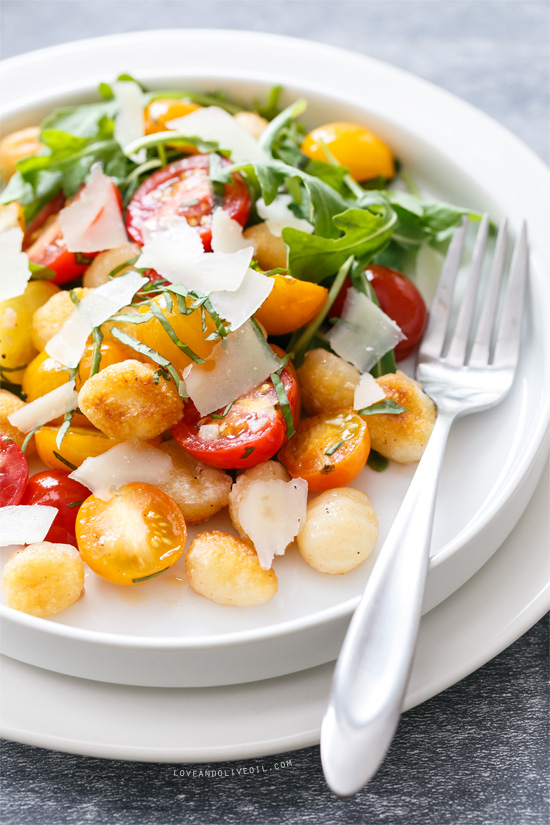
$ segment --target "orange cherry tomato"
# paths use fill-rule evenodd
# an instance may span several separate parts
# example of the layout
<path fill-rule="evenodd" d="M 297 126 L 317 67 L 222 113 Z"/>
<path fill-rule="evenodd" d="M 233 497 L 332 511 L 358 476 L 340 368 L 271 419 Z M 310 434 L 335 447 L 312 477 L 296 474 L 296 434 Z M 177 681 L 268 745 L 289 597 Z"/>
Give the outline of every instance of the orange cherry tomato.
<path fill-rule="evenodd" d="M 147 135 L 168 130 L 167 124 L 172 120 L 183 117 L 200 108 L 199 105 L 183 99 L 175 98 L 158 98 L 151 101 L 145 109 L 144 113 L 145 131 Z"/>
<path fill-rule="evenodd" d="M 104 453 L 121 442 L 107 436 L 92 427 L 70 427 L 65 434 L 60 447 L 55 443 L 60 427 L 44 426 L 35 435 L 36 449 L 41 460 L 49 467 L 53 469 L 66 469 L 80 466 L 87 457 L 94 457 Z"/>
<path fill-rule="evenodd" d="M 289 275 L 277 274 L 273 276 L 274 284 L 270 294 L 255 314 L 256 319 L 263 325 L 269 335 L 283 335 L 299 329 L 313 319 L 323 306 L 328 292 L 326 288 L 317 284 L 296 279 Z"/>
<path fill-rule="evenodd" d="M 366 421 L 352 409 L 342 409 L 335 412 L 322 414 L 305 419 L 298 425 L 296 434 L 291 438 L 279 453 L 278 457 L 293 477 L 300 477 L 306 480 L 311 491 L 319 491 L 348 485 L 358 476 L 364 467 L 370 451 L 370 439 Z"/>
<path fill-rule="evenodd" d="M 374 134 L 358 124 L 347 122 L 334 122 L 316 128 L 307 135 L 301 147 L 303 153 L 313 159 L 327 162 L 327 156 L 323 148 L 323 143 L 335 159 L 343 166 L 347 168 L 352 176 L 359 181 L 363 181 L 381 176 L 388 179 L 393 178 L 395 174 L 395 167 L 392 154 L 388 146 Z"/>
<path fill-rule="evenodd" d="M 186 538 L 186 524 L 180 509 L 173 500 L 159 489 L 148 484 L 139 482 L 124 485 L 114 492 L 107 501 L 93 495 L 86 499 L 79 509 L 76 524 L 76 539 L 82 558 L 94 572 L 111 582 L 122 585 L 140 584 L 162 573 L 179 559 L 184 549 Z"/>
<path fill-rule="evenodd" d="M 160 295 L 152 299 L 160 309 L 179 339 L 195 354 L 204 359 L 209 356 L 216 342 L 205 340 L 217 329 L 208 313 L 204 313 L 204 321 L 205 329 L 203 329 L 203 317 L 200 310 L 196 310 L 186 315 L 179 312 L 177 301 L 173 300 L 172 310 L 167 308 L 165 295 Z M 158 319 L 154 317 L 150 320 L 140 324 L 135 324 L 135 333 L 138 339 L 168 359 L 178 371 L 182 372 L 189 364 L 193 363 L 193 359 L 174 343 Z M 150 312 L 148 307 L 143 305 L 138 309 L 142 313 Z M 191 299 L 187 299 L 188 306 L 192 303 Z"/>

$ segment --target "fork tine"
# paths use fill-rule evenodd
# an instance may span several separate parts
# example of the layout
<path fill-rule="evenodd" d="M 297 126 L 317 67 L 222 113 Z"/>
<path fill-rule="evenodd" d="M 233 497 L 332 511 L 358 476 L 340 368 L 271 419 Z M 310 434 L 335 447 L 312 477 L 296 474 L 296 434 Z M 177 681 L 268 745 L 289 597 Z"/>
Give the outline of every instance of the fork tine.
<path fill-rule="evenodd" d="M 507 220 L 503 219 L 498 232 L 490 275 L 481 313 L 479 320 L 469 361 L 469 365 L 479 367 L 486 366 L 490 359 L 491 346 L 493 339 L 499 297 L 504 270 L 507 246 Z"/>
<path fill-rule="evenodd" d="M 498 330 L 493 361 L 494 367 L 515 367 L 518 359 L 522 327 L 523 309 L 528 272 L 528 258 L 527 229 L 524 221 L 514 247 L 507 286 Z"/>
<path fill-rule="evenodd" d="M 441 272 L 430 310 L 427 326 L 420 347 L 420 351 L 423 357 L 439 358 L 446 335 L 456 278 L 460 267 L 468 223 L 468 218 L 464 216 L 460 225 L 453 235 Z"/>
<path fill-rule="evenodd" d="M 468 344 L 474 319 L 476 299 L 486 248 L 489 228 L 489 218 L 486 213 L 481 221 L 477 234 L 469 272 L 466 290 L 461 302 L 459 314 L 446 357 L 449 364 L 459 366 L 465 363 Z"/>

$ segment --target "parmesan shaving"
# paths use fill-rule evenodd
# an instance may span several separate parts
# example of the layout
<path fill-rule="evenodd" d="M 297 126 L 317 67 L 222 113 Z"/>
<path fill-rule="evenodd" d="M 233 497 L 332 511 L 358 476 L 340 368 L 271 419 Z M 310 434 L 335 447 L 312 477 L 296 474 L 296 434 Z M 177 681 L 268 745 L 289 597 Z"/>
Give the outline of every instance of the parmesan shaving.
<path fill-rule="evenodd" d="M 198 109 L 183 117 L 170 121 L 166 125 L 168 129 L 177 131 L 191 137 L 197 137 L 207 141 L 216 141 L 221 149 L 230 150 L 232 161 L 236 163 L 245 162 L 268 162 L 270 158 L 253 137 L 227 112 L 219 107 L 213 106 Z"/>
<path fill-rule="evenodd" d="M 239 508 L 238 518 L 242 528 L 254 544 L 262 569 L 270 569 L 274 555 L 282 555 L 288 546 L 300 532 L 305 523 L 308 492 L 308 485 L 304 479 L 297 478 L 287 482 L 280 479 L 251 481 L 243 495 Z"/>
<path fill-rule="evenodd" d="M 246 322 L 238 330 L 230 333 L 224 341 L 217 344 L 205 364 L 193 364 L 186 373 L 184 380 L 188 394 L 202 416 L 224 407 L 257 386 L 281 366 L 281 362 L 255 327 L 252 322 Z"/>
<path fill-rule="evenodd" d="M 199 427 L 198 434 L 198 438 L 205 441 L 214 441 L 219 438 L 219 425 L 214 423 L 209 424 L 204 424 Z"/>
<path fill-rule="evenodd" d="M 253 248 L 249 246 L 230 253 L 214 252 L 205 254 L 199 235 L 184 218 L 173 219 L 150 234 L 143 248 L 142 253 L 136 265 L 140 268 L 153 268 L 164 278 L 174 284 L 181 284 L 190 291 L 203 294 L 219 291 L 234 291 L 239 289 L 247 273 L 253 254 Z"/>
<path fill-rule="evenodd" d="M 341 318 L 329 332 L 326 337 L 335 353 L 357 367 L 361 372 L 366 373 L 390 350 L 405 338 L 399 327 L 372 301 L 365 295 L 354 288 L 350 288 L 347 293 Z"/>
<path fill-rule="evenodd" d="M 58 513 L 57 507 L 34 504 L 32 505 L 9 505 L 0 508 L 0 546 L 25 545 L 43 541 Z"/>
<path fill-rule="evenodd" d="M 130 143 L 143 137 L 145 132 L 143 93 L 138 84 L 132 81 L 118 81 L 112 84 L 112 89 L 118 108 L 114 123 L 114 137 L 123 149 Z M 146 149 L 141 150 L 129 156 L 137 163 L 143 163 L 146 159 Z"/>
<path fill-rule="evenodd" d="M 213 292 L 209 297 L 214 311 L 229 324 L 232 331 L 237 329 L 254 314 L 267 298 L 274 285 L 274 279 L 266 276 L 262 273 L 249 269 L 239 289 L 232 292 L 228 291 Z"/>
<path fill-rule="evenodd" d="M 236 220 L 232 219 L 224 209 L 218 207 L 214 210 L 211 227 L 212 235 L 212 239 L 211 246 L 214 253 L 231 253 L 252 246 L 243 236 L 243 231 L 242 227 Z"/>
<path fill-rule="evenodd" d="M 354 394 L 354 410 L 360 410 L 366 408 L 384 399 L 385 393 L 370 373 L 365 373 L 360 376 L 359 384 L 356 386 Z"/>
<path fill-rule="evenodd" d="M 22 245 L 24 234 L 20 227 L 13 227 L 0 232 L 0 259 L 2 263 L 2 276 L 0 280 L 0 302 L 23 294 L 26 288 L 31 275 L 28 256 L 22 250 Z"/>
<path fill-rule="evenodd" d="M 256 203 L 258 215 L 265 221 L 271 234 L 277 237 L 281 237 L 282 231 L 285 227 L 291 227 L 309 234 L 313 232 L 314 226 L 308 221 L 298 217 L 292 212 L 289 206 L 293 201 L 290 195 L 286 194 L 278 194 L 270 204 L 266 205 L 264 199 L 260 198 Z"/>
<path fill-rule="evenodd" d="M 99 326 L 123 307 L 130 304 L 135 294 L 142 285 L 147 283 L 147 279 L 136 272 L 131 271 L 106 283 L 95 289 L 83 298 L 64 324 L 58 333 L 50 339 L 45 348 L 48 355 L 69 368 L 73 368 L 77 366 L 84 351 L 88 338 L 92 332 L 93 328 Z"/>
<path fill-rule="evenodd" d="M 169 455 L 151 445 L 142 443 L 137 440 L 131 440 L 117 445 L 99 456 L 87 458 L 78 469 L 72 472 L 69 477 L 85 485 L 99 498 L 110 498 L 109 490 L 133 482 L 144 482 L 155 486 L 168 480 L 174 469 L 172 461 Z"/>
<path fill-rule="evenodd" d="M 128 239 L 118 199 L 113 182 L 102 170 L 100 162 L 92 166 L 89 179 L 78 198 L 60 211 L 59 222 L 67 249 L 72 252 L 90 253 L 115 248 L 128 243 Z"/>
<path fill-rule="evenodd" d="M 27 404 L 9 415 L 7 420 L 22 432 L 26 433 L 76 408 L 78 396 L 75 390 L 75 382 L 72 380 Z"/>

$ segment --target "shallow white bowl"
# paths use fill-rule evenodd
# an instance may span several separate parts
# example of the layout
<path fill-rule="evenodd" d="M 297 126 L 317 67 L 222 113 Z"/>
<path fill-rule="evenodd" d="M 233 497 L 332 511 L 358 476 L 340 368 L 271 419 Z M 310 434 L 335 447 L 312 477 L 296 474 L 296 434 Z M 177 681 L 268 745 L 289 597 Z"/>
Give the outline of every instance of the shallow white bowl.
<path fill-rule="evenodd" d="M 485 115 L 439 89 L 387 65 L 320 44 L 255 33 L 185 30 L 137 33 L 74 43 L 7 60 L 0 68 L 4 98 L 2 114 L 5 132 L 37 121 L 55 106 L 93 99 L 97 84 L 127 70 L 152 88 L 223 89 L 235 97 L 250 101 L 278 82 L 285 84 L 285 103 L 303 94 L 310 102 L 305 120 L 312 125 L 341 119 L 363 122 L 388 142 L 423 190 L 439 198 L 489 212 L 497 222 L 506 213 L 514 229 L 527 218 L 532 258 L 525 336 L 518 376 L 509 398 L 494 410 L 459 421 L 452 432 L 442 473 L 424 612 L 439 604 L 472 576 L 491 557 L 519 519 L 538 481 L 546 453 L 549 415 L 549 327 L 544 316 L 550 304 L 550 252 L 545 222 L 549 203 L 548 170 L 523 144 Z M 292 549 L 276 563 L 280 591 L 269 604 L 256 608 L 222 608 L 190 591 L 181 561 L 163 576 L 139 588 L 118 588 L 88 572 L 85 597 L 61 615 L 44 621 L 0 606 L 3 621 L 2 652 L 16 659 L 54 671 L 102 681 L 149 686 L 206 686 L 245 682 L 290 673 L 334 660 L 374 559 L 344 577 L 327 577 L 307 567 Z M 381 523 L 380 548 L 415 468 L 394 465 L 381 475 L 367 469 L 355 485 L 369 493 Z M 209 522 L 214 530 L 230 527 L 226 515 Z M 258 71 L 256 67 L 278 64 L 281 73 Z M 284 53 L 284 62 L 268 58 Z"/>

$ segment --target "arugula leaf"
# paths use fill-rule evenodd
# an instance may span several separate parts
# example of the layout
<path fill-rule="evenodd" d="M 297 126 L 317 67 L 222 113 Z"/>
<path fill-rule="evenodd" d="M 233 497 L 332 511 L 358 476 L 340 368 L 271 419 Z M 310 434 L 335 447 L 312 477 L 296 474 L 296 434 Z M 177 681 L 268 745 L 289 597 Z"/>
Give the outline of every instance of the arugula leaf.
<path fill-rule="evenodd" d="M 255 112 L 270 121 L 274 119 L 279 113 L 278 103 L 284 87 L 278 83 L 271 88 L 267 96 L 265 103 L 258 99 L 253 100 L 252 104 Z"/>
<path fill-rule="evenodd" d="M 397 220 L 395 213 L 388 205 L 380 215 L 367 210 L 353 208 L 333 217 L 332 222 L 335 228 L 343 233 L 339 238 L 330 238 L 311 235 L 290 227 L 285 228 L 281 234 L 288 248 L 288 258 L 289 268 L 293 277 L 317 283 L 334 274 L 351 255 L 360 258 L 372 257 L 386 246 L 390 239 Z"/>
<path fill-rule="evenodd" d="M 73 136 L 90 138 L 95 136 L 103 130 L 107 120 L 113 120 L 117 109 L 115 101 L 105 101 L 96 103 L 60 108 L 55 110 L 45 118 L 41 125 L 42 132 L 49 130 L 56 130 Z"/>
<path fill-rule="evenodd" d="M 163 99 L 180 99 L 196 103 L 201 106 L 216 106 L 224 109 L 231 114 L 235 114 L 241 111 L 245 108 L 242 104 L 228 99 L 224 92 L 219 91 L 208 93 L 199 92 L 191 90 L 156 90 L 158 91 L 146 92 L 144 96 L 144 106 L 147 106 L 152 100 Z"/>
<path fill-rule="evenodd" d="M 307 107 L 307 102 L 304 98 L 300 98 L 282 111 L 270 122 L 261 135 L 258 140 L 258 144 L 266 153 L 273 154 L 273 149 L 281 135 L 286 131 L 290 123 L 304 112 Z"/>

